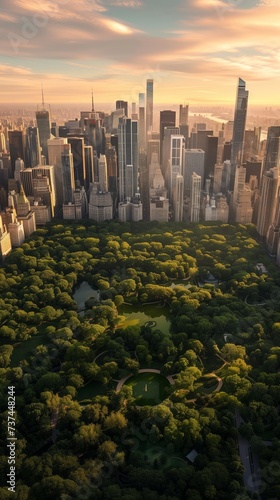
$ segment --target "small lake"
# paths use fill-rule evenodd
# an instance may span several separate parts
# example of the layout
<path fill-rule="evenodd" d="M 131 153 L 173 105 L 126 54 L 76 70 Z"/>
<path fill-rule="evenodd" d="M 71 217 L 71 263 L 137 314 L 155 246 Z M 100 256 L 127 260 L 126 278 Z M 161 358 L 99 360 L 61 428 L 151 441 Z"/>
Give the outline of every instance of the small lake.
<path fill-rule="evenodd" d="M 92 297 L 99 301 L 99 294 L 100 296 L 99 290 L 94 289 L 90 286 L 88 282 L 84 281 L 78 287 L 73 295 L 73 299 L 77 302 L 79 313 L 82 317 L 84 314 L 83 309 L 85 309 L 85 304 L 86 300 Z"/>
<path fill-rule="evenodd" d="M 150 321 L 155 321 L 157 325 L 153 328 L 155 328 L 160 330 L 167 335 L 169 335 L 170 324 L 169 313 L 168 308 L 164 307 L 160 307 L 157 305 L 133 306 L 125 305 L 121 305 L 118 309 L 121 320 L 117 326 L 121 328 L 125 328 L 128 326 L 133 326 L 137 325 L 141 326 Z"/>

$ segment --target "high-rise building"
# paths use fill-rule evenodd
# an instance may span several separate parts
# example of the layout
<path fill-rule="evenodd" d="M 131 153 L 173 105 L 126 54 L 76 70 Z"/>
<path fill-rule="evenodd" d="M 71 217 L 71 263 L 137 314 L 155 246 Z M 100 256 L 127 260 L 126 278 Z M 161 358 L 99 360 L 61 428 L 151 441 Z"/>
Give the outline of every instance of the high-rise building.
<path fill-rule="evenodd" d="M 0 258 L 3 262 L 4 261 L 7 255 L 11 252 L 12 248 L 11 240 L 10 235 L 5 224 L 3 222 L 1 214 L 0 216 Z"/>
<path fill-rule="evenodd" d="M 146 133 L 153 130 L 153 79 L 147 79 L 146 84 Z"/>
<path fill-rule="evenodd" d="M 160 164 L 162 165 L 163 146 L 164 132 L 164 128 L 167 127 L 175 127 L 176 117 L 176 113 L 175 111 L 167 110 L 162 110 L 164 111 L 160 111 Z"/>
<path fill-rule="evenodd" d="M 188 120 L 189 106 L 187 105 L 180 105 L 179 110 L 179 126 L 184 125 L 188 125 Z"/>
<path fill-rule="evenodd" d="M 27 153 L 26 158 L 26 167 L 31 167 L 32 168 L 36 166 L 41 164 L 41 150 L 39 136 L 39 132 L 37 127 L 28 127 L 26 131 L 26 149 Z"/>
<path fill-rule="evenodd" d="M 185 157 L 183 173 L 184 181 L 184 194 L 189 195 L 191 187 L 191 177 L 194 172 L 201 177 L 201 182 L 203 186 L 204 182 L 204 170 L 205 152 L 200 149 L 185 149 Z"/>
<path fill-rule="evenodd" d="M 100 157 L 98 160 L 99 180 L 100 190 L 104 192 L 107 192 L 108 190 L 108 184 L 107 165 L 106 156 L 104 155 L 100 155 Z"/>
<path fill-rule="evenodd" d="M 86 190 L 88 191 L 90 184 L 94 182 L 94 167 L 93 150 L 92 146 L 86 145 L 84 146 L 85 162 L 86 179 L 85 186 Z"/>
<path fill-rule="evenodd" d="M 248 99 L 248 95 L 249 93 L 246 89 L 246 83 L 239 77 L 237 92 L 235 108 L 234 122 L 233 131 L 232 148 L 231 153 L 231 171 L 230 190 L 233 190 L 234 184 L 235 170 L 237 165 L 241 165 L 243 149 L 245 128 L 246 122 Z"/>
<path fill-rule="evenodd" d="M 93 183 L 90 188 L 89 205 L 89 218 L 98 222 L 102 222 L 106 220 L 109 220 L 113 218 L 113 202 L 111 193 L 101 191 L 100 187 L 97 183 Z"/>
<path fill-rule="evenodd" d="M 171 136 L 174 135 L 180 135 L 180 131 L 179 127 L 175 127 L 169 126 L 164 128 L 164 134 L 162 146 L 162 154 L 161 165 L 162 171 L 166 184 L 167 187 L 170 188 L 170 166 L 171 144 Z M 148 144 L 151 142 L 149 140 Z"/>
<path fill-rule="evenodd" d="M 62 168 L 62 174 L 63 196 L 63 202 L 64 204 L 68 203 L 73 202 L 73 195 L 75 187 L 74 164 L 73 155 L 71 151 L 71 144 L 65 144 L 63 150 L 61 154 Z"/>
<path fill-rule="evenodd" d="M 181 222 L 183 219 L 183 212 L 184 190 L 184 180 L 182 175 L 177 173 L 175 181 L 175 194 L 173 203 L 174 213 L 174 218 L 176 222 Z"/>
<path fill-rule="evenodd" d="M 251 190 L 248 184 L 245 183 L 246 177 L 246 169 L 242 166 L 237 166 L 235 176 L 235 181 L 233 195 L 233 202 L 232 219 L 234 222 L 246 224 L 247 223 L 251 223 L 252 219 L 253 212 L 252 203 L 252 197 Z"/>
<path fill-rule="evenodd" d="M 26 134 L 24 131 L 20 130 L 14 130 L 8 132 L 9 140 L 9 147 L 11 162 L 11 166 L 12 176 L 14 176 L 15 168 L 15 163 L 18 158 L 22 159 L 25 163 L 26 155 Z"/>
<path fill-rule="evenodd" d="M 146 137 L 145 116 L 145 94 L 143 93 L 139 93 L 139 151 L 140 153 L 145 152 L 146 148 Z"/>
<path fill-rule="evenodd" d="M 217 161 L 218 139 L 218 137 L 210 135 L 209 134 L 206 138 L 205 156 L 204 173 L 205 178 L 209 177 L 212 174 L 214 174 L 214 168 Z"/>
<path fill-rule="evenodd" d="M 138 122 L 124 117 L 119 119 L 118 136 L 118 149 L 119 155 L 118 159 L 119 169 L 119 200 L 123 201 L 128 197 L 134 196 L 137 190 L 138 184 L 138 167 L 139 163 L 138 152 Z"/>
<path fill-rule="evenodd" d="M 200 210 L 201 188 L 201 176 L 198 175 L 194 172 L 191 177 L 191 182 L 190 203 L 190 221 L 193 222 L 199 222 L 200 218 Z"/>
<path fill-rule="evenodd" d="M 170 154 L 170 176 L 168 180 L 168 184 L 169 198 L 173 207 L 175 214 L 177 210 L 176 208 L 178 200 L 177 198 L 179 191 L 177 184 L 177 176 L 180 175 L 180 191 L 183 180 L 182 174 L 184 166 L 185 142 L 185 137 L 178 135 L 171 135 Z"/>
<path fill-rule="evenodd" d="M 264 160 L 264 171 L 268 171 L 271 168 L 277 167 L 280 168 L 280 126 L 272 126 L 268 128 L 267 138 L 266 149 Z"/>
<path fill-rule="evenodd" d="M 53 165 L 54 169 L 55 182 L 56 192 L 56 205 L 62 206 L 63 202 L 63 186 L 62 163 L 62 155 L 64 152 L 64 146 L 68 144 L 66 138 L 56 138 L 48 140 L 48 154 L 50 165 Z"/>
<path fill-rule="evenodd" d="M 29 237 L 32 233 L 36 231 L 36 223 L 35 216 L 34 212 L 30 210 L 30 203 L 26 196 L 24 192 L 23 186 L 21 186 L 19 195 L 17 199 L 17 217 L 19 222 L 22 222 L 24 230 L 25 237 Z"/>
<path fill-rule="evenodd" d="M 56 191 L 56 185 L 55 174 L 53 165 L 43 165 L 41 166 L 35 167 L 32 169 L 34 197 L 42 199 L 45 206 L 50 207 L 52 217 L 54 215 L 55 207 L 57 206 Z M 63 200 L 63 191 L 61 197 Z M 61 187 L 62 185 L 62 177 L 61 179 Z"/>
<path fill-rule="evenodd" d="M 222 164 L 216 164 L 214 168 L 214 172 L 213 189 L 213 194 L 215 195 L 222 192 L 222 177 L 224 165 Z"/>
<path fill-rule="evenodd" d="M 264 172 L 262 179 L 262 183 L 258 214 L 257 223 L 257 231 L 261 237 L 266 237 L 269 227 L 273 222 L 275 218 L 276 204 L 277 197 L 279 186 L 279 172 L 277 167 L 276 167 Z"/>
<path fill-rule="evenodd" d="M 71 146 L 71 151 L 73 156 L 74 172 L 74 179 L 78 186 L 86 186 L 86 171 L 85 158 L 84 141 L 84 137 L 72 137 L 68 136 L 67 139 L 68 142 Z"/>
<path fill-rule="evenodd" d="M 36 118 L 39 135 L 40 144 L 42 153 L 46 159 L 46 163 L 50 162 L 49 158 L 48 157 L 48 142 L 51 138 L 51 127 L 50 116 L 48 111 L 44 109 L 44 105 L 43 104 L 43 109 L 36 112 Z"/>
<path fill-rule="evenodd" d="M 116 103 L 116 110 L 118 110 L 123 109 L 124 113 L 123 113 L 128 119 L 128 102 L 123 100 L 117 100 Z"/>

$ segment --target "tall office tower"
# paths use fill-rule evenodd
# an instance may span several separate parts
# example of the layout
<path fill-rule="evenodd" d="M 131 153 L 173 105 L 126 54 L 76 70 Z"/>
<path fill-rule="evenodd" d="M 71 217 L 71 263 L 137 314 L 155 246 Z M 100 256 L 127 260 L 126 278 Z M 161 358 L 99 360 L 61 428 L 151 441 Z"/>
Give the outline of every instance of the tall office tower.
<path fill-rule="evenodd" d="M 6 139 L 4 134 L 1 130 L 0 135 L 0 152 L 5 152 L 6 150 Z"/>
<path fill-rule="evenodd" d="M 190 221 L 193 222 L 199 222 L 200 218 L 200 209 L 201 187 L 201 176 L 198 175 L 194 172 L 191 177 L 191 182 L 190 203 Z"/>
<path fill-rule="evenodd" d="M 3 223 L 2 217 L 0 214 L 0 258 L 2 262 L 4 261 L 7 255 L 11 252 L 12 248 L 10 235 L 7 230 L 6 224 Z"/>
<path fill-rule="evenodd" d="M 222 130 L 221 129 L 218 133 L 218 139 L 217 156 L 217 163 L 221 163 L 222 162 L 224 147 L 224 131 Z"/>
<path fill-rule="evenodd" d="M 18 247 L 22 245 L 25 240 L 25 236 L 24 232 L 23 223 L 18 221 L 14 212 L 11 222 L 10 221 L 8 225 L 8 230 L 10 235 L 12 247 Z"/>
<path fill-rule="evenodd" d="M 139 163 L 138 154 L 138 122 L 124 117 L 119 119 L 118 134 L 118 145 L 119 155 L 118 159 L 119 173 L 119 200 L 124 201 L 127 197 L 131 197 L 137 192 L 138 182 L 138 167 Z"/>
<path fill-rule="evenodd" d="M 222 192 L 222 177 L 224 166 L 223 164 L 216 164 L 214 168 L 214 173 L 213 190 L 213 194 L 215 195 Z"/>
<path fill-rule="evenodd" d="M 213 136 L 213 130 L 208 130 L 204 129 L 206 130 L 198 130 L 197 133 L 197 149 L 201 149 L 204 151 L 206 151 L 207 141 L 208 136 Z"/>
<path fill-rule="evenodd" d="M 128 118 L 128 102 L 123 100 L 117 100 L 116 103 L 116 110 L 123 110 L 123 115 Z"/>
<path fill-rule="evenodd" d="M 231 158 L 232 142 L 225 142 L 224 145 L 223 149 L 222 162 L 232 159 Z"/>
<path fill-rule="evenodd" d="M 98 183 L 92 183 L 90 188 L 89 205 L 89 218 L 98 222 L 103 222 L 101 221 L 109 220 L 113 218 L 113 202 L 111 193 L 101 191 Z"/>
<path fill-rule="evenodd" d="M 251 160 L 247 160 L 246 165 L 246 182 L 248 183 L 251 176 L 256 176 L 258 180 L 258 185 L 260 185 L 261 176 L 262 162 L 257 159 L 253 159 Z"/>
<path fill-rule="evenodd" d="M 132 104 L 131 119 L 134 120 L 138 120 L 138 115 L 136 107 L 136 103 L 134 101 Z"/>
<path fill-rule="evenodd" d="M 45 109 L 43 91 L 42 93 L 42 109 L 36 112 L 36 117 L 37 125 L 39 132 L 39 137 L 42 155 L 44 155 L 46 159 L 47 164 L 49 160 L 48 155 L 48 142 L 51 138 L 51 125 L 49 112 Z"/>
<path fill-rule="evenodd" d="M 232 190 L 234 186 L 235 171 L 237 165 L 241 165 L 243 150 L 245 129 L 247 112 L 248 98 L 249 93 L 246 89 L 246 83 L 239 77 L 236 100 L 234 120 L 231 159 L 232 170 L 231 171 L 230 190 Z"/>
<path fill-rule="evenodd" d="M 22 222 L 24 230 L 25 237 L 29 237 L 32 233 L 36 231 L 36 225 L 35 216 L 34 212 L 30 210 L 30 203 L 26 196 L 24 192 L 23 186 L 21 186 L 19 195 L 17 201 L 17 217 L 19 222 Z"/>
<path fill-rule="evenodd" d="M 75 187 L 74 164 L 73 155 L 71 151 L 71 144 L 65 144 L 63 150 L 61 154 L 62 168 L 62 174 L 63 196 L 63 202 L 64 204 L 68 203 L 72 203 L 73 199 L 73 195 Z"/>
<path fill-rule="evenodd" d="M 73 155 L 74 171 L 74 178 L 77 185 L 82 186 L 86 186 L 86 173 L 85 158 L 84 141 L 84 137 L 72 137 L 68 136 L 67 139 L 68 142 L 71 146 L 71 151 Z"/>
<path fill-rule="evenodd" d="M 2 187 L 0 187 L 0 209 L 3 210 L 7 207 L 7 199 L 8 201 L 7 195 L 7 191 Z"/>
<path fill-rule="evenodd" d="M 257 231 L 261 237 L 266 237 L 268 229 L 274 220 L 275 216 L 276 206 L 276 200 L 278 192 L 279 186 L 279 172 L 277 167 L 276 167 L 264 172 L 262 179 L 262 183 L 258 214 L 257 223 Z"/>
<path fill-rule="evenodd" d="M 24 171 L 24 161 L 22 159 L 18 158 L 15 163 L 15 166 L 14 179 L 19 182 L 20 180 L 20 173 L 23 169 Z"/>
<path fill-rule="evenodd" d="M 239 166 L 236 168 L 235 181 L 233 195 L 233 199 L 231 219 L 234 222 L 246 224 L 247 223 L 251 223 L 252 219 L 253 212 L 252 203 L 252 197 L 251 190 L 248 184 L 245 183 L 246 175 L 246 170 L 243 166 Z"/>
<path fill-rule="evenodd" d="M 117 159 L 116 151 L 115 147 L 108 147 L 110 148 L 106 149 L 106 155 L 105 153 L 107 165 L 108 186 L 108 190 L 113 194 L 113 198 L 115 199 L 117 195 Z"/>
<path fill-rule="evenodd" d="M 12 177 L 10 161 L 5 161 L 4 157 L 2 156 L 0 159 L 0 185 L 6 189 L 4 190 L 8 190 L 8 179 Z"/>
<path fill-rule="evenodd" d="M 233 137 L 233 131 L 234 121 L 228 121 L 228 122 L 224 124 L 224 138 L 225 142 L 231 142 Z"/>
<path fill-rule="evenodd" d="M 269 226 L 266 237 L 266 245 L 268 252 L 272 255 L 276 255 L 280 239 L 280 189 L 278 188 L 277 196 L 276 201 L 276 205 L 275 216 L 272 224 Z"/>
<path fill-rule="evenodd" d="M 93 150 L 92 146 L 90 146 L 84 145 L 85 162 L 86 180 L 85 187 L 87 191 L 88 191 L 90 184 L 90 183 L 94 182 L 94 165 L 93 154 Z"/>
<path fill-rule="evenodd" d="M 39 132 L 37 127 L 28 127 L 26 131 L 26 152 L 27 150 L 26 159 L 26 166 L 32 168 L 36 166 L 41 164 L 41 151 L 39 137 Z"/>
<path fill-rule="evenodd" d="M 267 138 L 266 149 L 264 160 L 264 171 L 268 171 L 271 168 L 277 167 L 280 168 L 280 126 L 272 126 L 268 128 Z"/>
<path fill-rule="evenodd" d="M 35 167 L 32 169 L 33 181 L 33 186 L 34 196 L 42 199 L 45 205 L 50 207 L 51 211 L 51 215 L 54 216 L 55 207 L 57 207 L 56 189 L 55 172 L 53 165 L 43 165 L 41 166 Z M 41 180 L 37 182 L 38 191 L 36 190 L 35 179 Z"/>
<path fill-rule="evenodd" d="M 170 166 L 171 144 L 171 136 L 174 135 L 180 135 L 180 131 L 179 127 L 165 127 L 164 130 L 164 134 L 162 148 L 162 156 L 161 165 L 162 171 L 166 184 L 166 186 L 170 187 Z"/>
<path fill-rule="evenodd" d="M 210 175 L 214 173 L 214 168 L 217 161 L 218 139 L 218 137 L 210 135 L 206 137 L 205 157 L 204 172 L 205 178 L 209 177 Z"/>
<path fill-rule="evenodd" d="M 153 79 L 147 79 L 146 84 L 146 132 L 148 135 L 148 132 L 153 130 Z"/>
<path fill-rule="evenodd" d="M 168 180 L 169 198 L 173 207 L 175 214 L 176 212 L 175 207 L 177 203 L 177 197 L 178 193 L 177 184 L 177 179 L 178 174 L 183 180 L 182 174 L 184 167 L 185 145 L 185 137 L 178 135 L 171 135 L 170 154 L 170 176 Z M 180 177 L 180 182 L 183 182 Z"/>
<path fill-rule="evenodd" d="M 159 160 L 160 154 L 160 141 L 158 140 L 149 140 L 147 143 L 147 164 L 150 165 L 152 161 L 152 157 L 155 152 L 157 155 L 158 160 Z"/>
<path fill-rule="evenodd" d="M 174 208 L 174 218 L 176 222 L 181 222 L 183 219 L 183 212 L 184 190 L 184 180 L 182 175 L 178 174 L 176 175 L 175 184 L 175 193 L 173 206 Z"/>
<path fill-rule="evenodd" d="M 175 111 L 167 110 L 163 110 L 165 111 L 160 111 L 160 164 L 162 165 L 163 146 L 164 132 L 164 128 L 167 127 L 175 127 L 176 117 L 176 113 Z"/>
<path fill-rule="evenodd" d="M 142 217 L 144 221 L 150 220 L 150 214 L 149 209 L 150 211 L 149 188 L 150 187 L 149 180 L 149 166 L 147 162 L 147 156 L 145 152 L 139 152 L 139 189 L 141 194 L 142 208 Z"/>
<path fill-rule="evenodd" d="M 145 116 L 145 94 L 143 93 L 139 93 L 139 151 L 140 153 L 145 151 L 146 149 L 146 137 Z"/>
<path fill-rule="evenodd" d="M 28 168 L 23 170 L 20 172 L 20 182 L 22 185 L 24 189 L 24 191 L 27 197 L 29 197 L 33 196 L 33 181 L 32 168 Z"/>
<path fill-rule="evenodd" d="M 223 163 L 224 166 L 222 176 L 222 193 L 225 194 L 226 194 L 229 189 L 230 184 L 231 170 L 231 164 L 230 160 L 225 160 Z"/>
<path fill-rule="evenodd" d="M 15 165 L 16 160 L 19 158 L 23 160 L 25 163 L 26 155 L 26 134 L 24 131 L 18 130 L 8 131 L 9 141 L 9 148 L 11 160 L 11 167 L 12 177 L 14 177 Z"/>
<path fill-rule="evenodd" d="M 191 176 L 195 171 L 201 178 L 202 186 L 204 183 L 204 170 L 205 152 L 200 149 L 185 149 L 185 157 L 183 173 L 184 181 L 184 194 L 185 196 L 190 194 L 191 184 Z"/>
<path fill-rule="evenodd" d="M 68 143 L 66 138 L 56 138 L 48 140 L 48 156 L 50 164 L 54 166 L 54 171 L 56 191 L 56 206 L 62 206 L 63 202 L 63 187 L 62 164 L 62 155 L 64 152 L 64 146 L 68 144 Z"/>
<path fill-rule="evenodd" d="M 179 126 L 182 125 L 188 125 L 188 120 L 189 106 L 187 105 L 180 105 L 179 110 Z"/>
<path fill-rule="evenodd" d="M 100 190 L 104 192 L 107 192 L 108 190 L 108 182 L 107 165 L 106 156 L 104 155 L 100 155 L 100 157 L 98 160 L 99 180 Z"/>

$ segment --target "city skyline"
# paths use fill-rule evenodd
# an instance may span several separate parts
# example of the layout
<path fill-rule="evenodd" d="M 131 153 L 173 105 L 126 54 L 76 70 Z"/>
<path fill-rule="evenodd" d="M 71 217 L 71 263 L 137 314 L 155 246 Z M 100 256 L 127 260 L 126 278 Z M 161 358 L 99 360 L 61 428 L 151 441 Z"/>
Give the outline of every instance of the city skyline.
<path fill-rule="evenodd" d="M 278 39 L 280 6 L 275 0 L 178 0 L 171 3 L 166 0 L 96 0 L 92 1 L 82 0 L 76 5 L 66 0 L 50 0 L 42 5 L 37 1 L 3 0 L 0 12 L 1 36 L 1 103 L 39 103 L 42 83 L 48 103 L 61 103 L 88 102 L 92 86 L 97 102 L 112 102 L 117 99 L 138 102 L 138 94 L 146 91 L 146 79 L 154 79 L 154 103 L 185 103 L 207 105 L 234 105 L 236 80 L 241 76 L 250 84 L 250 105 L 277 105 L 278 101 L 280 48 Z"/>

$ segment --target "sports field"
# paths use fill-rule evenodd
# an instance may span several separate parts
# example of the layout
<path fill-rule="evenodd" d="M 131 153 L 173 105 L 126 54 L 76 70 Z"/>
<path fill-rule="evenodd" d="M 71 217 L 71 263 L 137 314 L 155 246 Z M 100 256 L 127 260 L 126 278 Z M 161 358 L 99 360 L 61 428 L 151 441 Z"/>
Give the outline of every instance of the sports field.
<path fill-rule="evenodd" d="M 124 384 L 132 387 L 133 393 L 133 397 L 135 398 L 137 405 L 141 406 L 148 405 L 156 405 L 160 403 L 165 399 L 167 395 L 164 389 L 170 385 L 167 379 L 163 376 L 159 374 L 155 373 L 141 373 L 131 377 Z"/>

